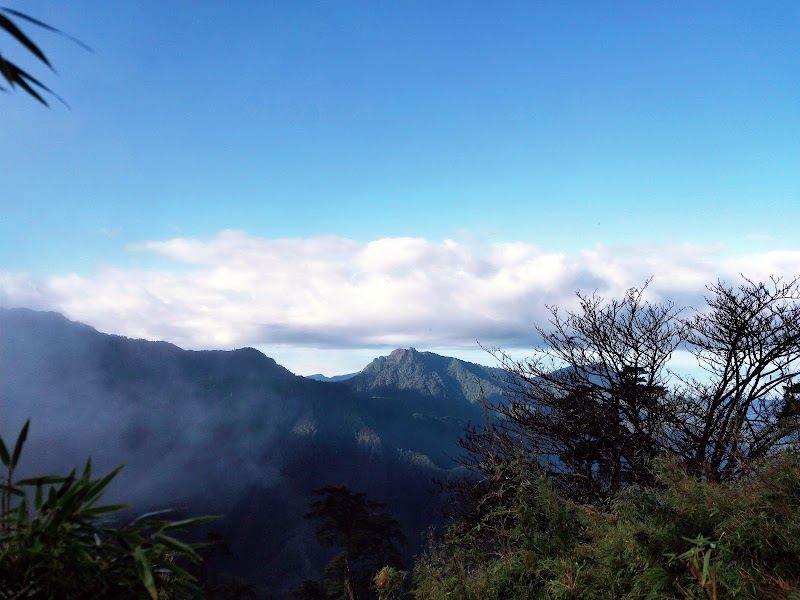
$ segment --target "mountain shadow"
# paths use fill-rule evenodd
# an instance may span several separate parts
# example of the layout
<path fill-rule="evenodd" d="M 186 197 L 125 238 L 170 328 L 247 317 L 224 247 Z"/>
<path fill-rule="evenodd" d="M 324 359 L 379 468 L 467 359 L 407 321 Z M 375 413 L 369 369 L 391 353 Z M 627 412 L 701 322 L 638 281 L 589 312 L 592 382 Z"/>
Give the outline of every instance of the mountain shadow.
<path fill-rule="evenodd" d="M 219 566 L 278 594 L 305 578 L 317 578 L 329 556 L 316 545 L 310 525 L 302 519 L 313 488 L 339 482 L 387 502 L 409 540 L 408 559 L 420 549 L 426 529 L 433 523 L 441 500 L 433 491 L 432 478 L 446 479 L 456 470 L 452 459 L 463 424 L 482 418 L 478 381 L 491 396 L 497 393 L 488 368 L 416 350 L 398 350 L 369 364 L 362 372 L 342 382 L 322 382 L 297 376 L 251 347 L 232 351 L 187 351 L 166 342 L 152 342 L 105 334 L 57 314 L 21 309 L 0 309 L 0 434 L 11 436 L 29 416 L 33 421 L 21 473 L 66 472 L 92 456 L 98 473 L 125 464 L 107 499 L 132 502 L 138 512 L 171 505 L 193 513 L 223 513 L 227 517 L 213 526 L 226 538 L 234 554 Z"/>

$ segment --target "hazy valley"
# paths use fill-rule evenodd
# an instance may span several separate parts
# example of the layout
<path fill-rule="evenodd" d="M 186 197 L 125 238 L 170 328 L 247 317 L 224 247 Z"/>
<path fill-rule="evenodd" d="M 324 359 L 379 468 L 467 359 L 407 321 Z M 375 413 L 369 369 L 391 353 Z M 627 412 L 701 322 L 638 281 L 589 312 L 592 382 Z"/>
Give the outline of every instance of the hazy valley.
<path fill-rule="evenodd" d="M 302 579 L 317 577 L 331 553 L 321 550 L 314 540 L 312 525 L 302 519 L 313 487 L 338 482 L 387 502 L 408 536 L 407 561 L 421 548 L 425 531 L 434 522 L 441 500 L 433 479 L 445 480 L 457 470 L 458 440 L 466 424 L 482 421 L 481 387 L 488 401 L 499 400 L 498 370 L 426 352 L 399 349 L 368 364 L 362 371 L 340 381 L 319 381 L 295 375 L 251 347 L 232 351 L 187 351 L 170 344 L 107 335 L 57 314 L 21 309 L 0 309 L 0 402 L 3 416 L 0 432 L 9 439 L 29 416 L 32 428 L 21 469 L 22 473 L 65 473 L 92 456 L 99 473 L 126 464 L 110 491 L 110 499 L 134 503 L 134 513 L 156 508 L 179 507 L 192 514 L 211 513 L 226 515 L 212 527 L 229 541 L 233 555 L 217 566 L 273 590 L 282 590 Z"/>

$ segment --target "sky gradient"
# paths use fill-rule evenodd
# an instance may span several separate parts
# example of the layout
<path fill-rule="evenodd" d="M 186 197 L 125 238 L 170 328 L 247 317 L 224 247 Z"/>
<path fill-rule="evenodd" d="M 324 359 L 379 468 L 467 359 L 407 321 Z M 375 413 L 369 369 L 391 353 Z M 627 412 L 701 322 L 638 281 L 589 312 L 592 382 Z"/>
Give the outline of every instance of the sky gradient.
<path fill-rule="evenodd" d="M 45 108 L 20 93 L 2 95 L 0 163 L 0 305 L 56 310 L 108 332 L 170 341 L 187 348 L 257 347 L 298 374 L 351 372 L 396 346 L 411 346 L 486 362 L 475 342 L 524 350 L 536 346 L 532 325 L 546 319 L 545 304 L 569 305 L 577 288 L 612 296 L 653 276 L 652 296 L 698 305 L 705 283 L 721 278 L 800 275 L 800 6 L 795 2 L 468 2 L 378 1 L 345 2 L 75 1 L 4 1 L 74 36 L 95 49 L 93 54 L 61 37 L 25 26 L 52 60 L 58 76 L 27 59 L 8 38 L 0 38 L 0 52 L 24 64 L 71 105 Z"/>

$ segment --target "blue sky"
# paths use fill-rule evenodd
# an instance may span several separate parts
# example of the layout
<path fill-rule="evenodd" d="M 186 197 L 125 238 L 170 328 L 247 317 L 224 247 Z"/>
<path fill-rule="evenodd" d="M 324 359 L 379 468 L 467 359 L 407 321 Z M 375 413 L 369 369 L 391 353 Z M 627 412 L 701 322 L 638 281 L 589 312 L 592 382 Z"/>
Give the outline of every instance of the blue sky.
<path fill-rule="evenodd" d="M 113 333 L 171 341 L 192 348 L 256 346 L 298 373 L 356 371 L 371 357 L 400 344 L 478 359 L 474 340 L 506 347 L 532 347 L 531 324 L 543 318 L 543 303 L 568 303 L 577 287 L 614 295 L 654 274 L 653 293 L 680 299 L 698 298 L 704 282 L 722 277 L 800 274 L 800 36 L 800 5 L 794 2 L 452 2 L 394 1 L 332 2 L 76 1 L 5 0 L 4 5 L 24 11 L 77 37 L 96 50 L 92 54 L 63 38 L 25 26 L 55 64 L 57 77 L 27 59 L 2 37 L 0 52 L 21 61 L 70 103 L 46 109 L 19 93 L 1 95 L 0 303 L 55 310 Z"/>

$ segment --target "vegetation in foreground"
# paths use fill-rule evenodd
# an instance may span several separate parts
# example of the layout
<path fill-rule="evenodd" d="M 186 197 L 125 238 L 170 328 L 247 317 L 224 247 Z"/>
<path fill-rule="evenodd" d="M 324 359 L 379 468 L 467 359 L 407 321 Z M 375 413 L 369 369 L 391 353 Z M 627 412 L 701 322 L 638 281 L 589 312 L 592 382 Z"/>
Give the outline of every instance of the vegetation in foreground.
<path fill-rule="evenodd" d="M 475 512 L 452 524 L 415 564 L 413 596 L 418 599 L 491 600 L 555 599 L 724 598 L 800 598 L 800 465 L 797 453 L 787 452 L 759 463 L 747 479 L 734 485 L 693 479 L 676 460 L 660 459 L 656 462 L 652 487 L 633 486 L 622 492 L 606 510 L 562 499 L 545 477 L 530 478 L 526 469 L 518 463 L 505 465 L 502 485 L 493 486 L 474 507 Z"/>
<path fill-rule="evenodd" d="M 173 535 L 214 519 L 208 516 L 174 521 L 166 519 L 167 510 L 142 515 L 120 528 L 108 520 L 112 514 L 130 506 L 99 504 L 104 492 L 121 467 L 102 477 L 93 478 L 90 458 L 79 476 L 75 470 L 65 477 L 49 475 L 15 480 L 14 475 L 30 426 L 26 421 L 11 451 L 0 437 L 0 459 L 7 470 L 0 481 L 0 598 L 71 599 L 115 598 L 120 599 L 199 598 L 201 591 L 190 568 L 200 562 L 199 544 L 180 541 Z"/>
<path fill-rule="evenodd" d="M 315 534 L 319 543 L 324 546 L 336 547 L 340 550 L 326 566 L 324 581 L 306 580 L 289 593 L 296 600 L 324 600 L 328 598 L 340 598 L 351 600 L 369 597 L 373 588 L 384 598 L 389 598 L 402 584 L 401 572 L 396 569 L 402 565 L 400 546 L 406 541 L 399 524 L 385 509 L 385 503 L 367 498 L 363 492 L 353 492 L 345 485 L 329 485 L 312 490 L 317 499 L 311 502 L 309 510 L 303 517 L 316 522 Z"/>
<path fill-rule="evenodd" d="M 800 598 L 800 461 L 797 442 L 800 429 L 800 385 L 796 381 L 800 359 L 800 281 L 775 278 L 764 284 L 744 279 L 738 288 L 719 283 L 708 286 L 707 307 L 686 318 L 672 303 L 648 301 L 645 287 L 631 290 L 620 301 L 578 294 L 579 311 L 552 310 L 551 328 L 537 328 L 546 345 L 538 357 L 518 362 L 497 351 L 512 389 L 507 402 L 486 407 L 496 417 L 469 431 L 461 443 L 471 454 L 465 462 L 473 476 L 453 484 L 455 520 L 416 562 L 412 592 L 417 599 L 638 598 Z M 707 375 L 701 379 L 675 375 L 666 366 L 677 348 L 689 350 Z"/>

